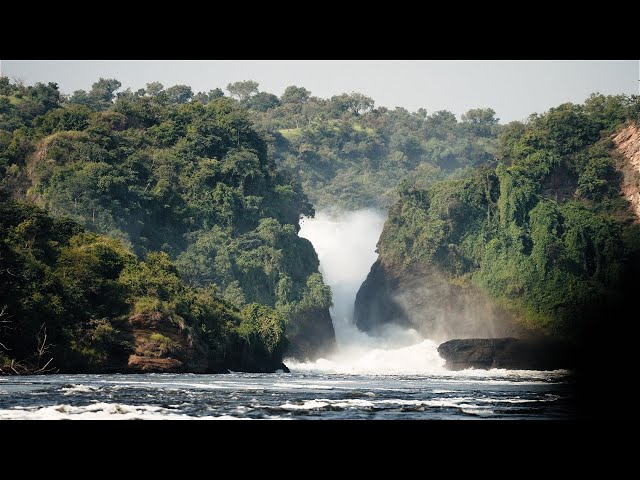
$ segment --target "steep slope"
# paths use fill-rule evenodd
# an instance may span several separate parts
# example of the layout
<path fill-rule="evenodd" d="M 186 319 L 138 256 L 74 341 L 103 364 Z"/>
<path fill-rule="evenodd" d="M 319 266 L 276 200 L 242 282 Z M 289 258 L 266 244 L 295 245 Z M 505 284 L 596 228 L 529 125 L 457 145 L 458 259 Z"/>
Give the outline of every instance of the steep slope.
<path fill-rule="evenodd" d="M 628 200 L 635 215 L 640 221 L 640 127 L 636 123 L 631 123 L 613 136 L 613 141 L 622 159 L 622 163 L 619 167 L 623 174 L 622 191 L 624 197 Z"/>
<path fill-rule="evenodd" d="M 254 130 L 247 111 L 234 100 L 223 98 L 190 101 L 186 89 L 163 89 L 154 84 L 135 93 L 127 91 L 114 95 L 120 84 L 116 80 L 100 79 L 89 92 L 77 92 L 65 102 L 54 84 L 23 87 L 0 77 L 0 185 L 15 198 L 32 202 L 54 215 L 71 218 L 90 231 L 122 240 L 140 259 L 151 252 L 164 251 L 175 261 L 182 279 L 194 288 L 214 288 L 226 301 L 240 309 L 255 302 L 277 309 L 286 318 L 293 350 L 301 357 L 313 357 L 336 342 L 328 310 L 332 298 L 318 271 L 318 259 L 310 242 L 297 236 L 299 216 L 314 213 L 297 179 L 277 170 L 263 137 Z"/>
<path fill-rule="evenodd" d="M 0 373 L 88 372 L 92 373 L 141 371 L 180 372 L 273 371 L 280 368 L 287 341 L 284 334 L 285 318 L 273 308 L 251 303 L 240 310 L 228 304 L 212 290 L 189 287 L 182 282 L 175 266 L 166 253 L 149 253 L 141 262 L 120 241 L 87 232 L 75 222 L 49 216 L 40 209 L 9 200 L 0 196 Z"/>
<path fill-rule="evenodd" d="M 638 109 L 638 98 L 592 96 L 584 105 L 563 104 L 543 115 L 533 115 L 527 124 L 514 123 L 506 127 L 500 139 L 499 164 L 480 169 L 461 179 L 442 181 L 427 189 L 403 186 L 399 201 L 392 207 L 378 246 L 379 258 L 357 296 L 355 318 L 360 329 L 374 331 L 382 324 L 390 322 L 411 324 L 426 336 L 439 339 L 459 337 L 541 334 L 575 337 L 588 325 L 620 315 L 628 309 L 633 295 L 628 287 L 640 271 L 638 260 L 640 249 L 640 231 L 632 213 L 637 192 L 637 126 L 625 126 L 623 121 Z M 616 151 L 626 156 L 622 166 L 624 177 L 617 172 Z M 612 139 L 611 131 L 617 127 L 621 129 Z"/>
<path fill-rule="evenodd" d="M 374 263 L 367 278 L 358 292 L 355 300 L 354 321 L 359 329 L 373 333 L 383 333 L 385 324 L 394 323 L 415 329 L 425 337 L 438 342 L 453 338 L 518 336 L 523 334 L 523 329 L 512 321 L 512 316 L 504 309 L 497 305 L 480 289 L 472 285 L 454 281 L 444 272 L 436 267 L 417 268 L 413 267 L 404 268 L 379 259 Z"/>

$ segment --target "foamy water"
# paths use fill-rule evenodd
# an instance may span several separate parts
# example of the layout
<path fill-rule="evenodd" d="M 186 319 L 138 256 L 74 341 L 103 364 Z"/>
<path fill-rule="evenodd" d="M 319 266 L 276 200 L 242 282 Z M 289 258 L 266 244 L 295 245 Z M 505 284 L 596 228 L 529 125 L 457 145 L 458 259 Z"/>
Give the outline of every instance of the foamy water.
<path fill-rule="evenodd" d="M 320 359 L 314 362 L 301 363 L 291 359 L 286 359 L 285 362 L 293 372 L 317 372 L 345 374 L 372 374 L 376 375 L 395 374 L 422 374 L 445 373 L 444 361 L 437 353 L 437 345 L 428 339 L 419 343 L 401 348 L 373 347 L 368 345 L 358 346 L 354 345 L 342 348 L 334 355 L 327 359 Z"/>
<path fill-rule="evenodd" d="M 301 363 L 291 359 L 284 360 L 292 370 L 347 374 L 429 374 L 445 372 L 444 361 L 437 353 L 437 344 L 431 340 L 422 338 L 414 329 L 400 327 L 392 324 L 387 325 L 383 333 L 375 337 L 359 330 L 353 322 L 353 313 L 356 294 L 377 257 L 376 244 L 384 225 L 385 213 L 368 209 L 350 212 L 318 212 L 314 219 L 303 219 L 299 235 L 310 240 L 318 254 L 321 272 L 325 282 L 332 288 L 333 300 L 331 314 L 336 334 L 337 350 L 330 357 L 307 363 Z"/>
<path fill-rule="evenodd" d="M 193 419 L 211 420 L 220 419 L 472 419 L 476 418 L 541 419 L 564 419 L 572 417 L 572 393 L 567 372 L 483 371 L 445 372 L 427 375 L 409 374 L 345 374 L 314 370 L 309 364 L 288 374 L 254 374 L 238 373 L 222 375 L 164 374 L 123 375 L 64 375 L 0 377 L 0 419 L 111 419 L 115 420 L 158 419 L 184 420 Z"/>

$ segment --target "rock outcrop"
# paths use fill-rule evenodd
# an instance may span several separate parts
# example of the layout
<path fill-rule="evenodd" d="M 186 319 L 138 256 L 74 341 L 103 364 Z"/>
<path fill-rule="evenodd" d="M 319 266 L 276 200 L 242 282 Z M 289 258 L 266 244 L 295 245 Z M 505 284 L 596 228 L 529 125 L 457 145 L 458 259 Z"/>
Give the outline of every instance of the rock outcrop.
<path fill-rule="evenodd" d="M 630 202 L 632 210 L 636 216 L 637 220 L 640 221 L 640 127 L 632 122 L 613 136 L 613 141 L 616 146 L 616 150 L 621 156 L 623 161 L 620 166 L 623 176 L 622 184 L 621 188 L 623 196 Z"/>
<path fill-rule="evenodd" d="M 327 355 L 335 349 L 336 345 L 335 333 L 331 317 L 328 309 L 319 309 L 306 315 L 304 323 L 297 330 L 293 330 L 288 326 L 287 334 L 290 341 L 290 345 L 285 354 L 285 357 L 292 357 L 302 361 L 312 361 Z"/>
<path fill-rule="evenodd" d="M 288 368 L 280 361 L 281 352 L 266 352 L 235 336 L 231 343 L 231 348 L 225 352 L 212 352 L 204 340 L 190 328 L 160 312 L 149 312 L 132 315 L 128 322 L 133 340 L 134 349 L 129 356 L 127 365 L 124 371 L 128 373 L 226 373 L 230 371 L 237 371 L 259 373 L 271 373 L 280 370 L 288 374 Z"/>
<path fill-rule="evenodd" d="M 354 321 L 359 329 L 374 334 L 386 324 L 395 324 L 416 329 L 426 338 L 441 339 L 456 337 L 464 337 L 521 335 L 523 329 L 515 324 L 509 314 L 496 305 L 480 290 L 469 285 L 454 284 L 433 265 L 419 270 L 402 269 L 377 259 L 356 296 L 354 314 Z"/>
<path fill-rule="evenodd" d="M 169 317 L 159 312 L 151 312 L 132 315 L 129 320 L 134 340 L 135 350 L 128 358 L 128 371 L 141 373 L 160 372 L 175 373 L 184 372 L 203 373 L 207 371 L 207 351 L 206 346 L 192 335 L 188 328 L 182 327 Z"/>
<path fill-rule="evenodd" d="M 546 339 L 487 338 L 485 339 L 472 338 L 450 340 L 438 346 L 438 352 L 446 361 L 446 367 L 452 370 L 459 370 L 468 368 L 485 369 L 498 368 L 524 370 L 546 370 L 569 369 L 575 366 L 575 353 L 571 345 L 560 340 Z"/>

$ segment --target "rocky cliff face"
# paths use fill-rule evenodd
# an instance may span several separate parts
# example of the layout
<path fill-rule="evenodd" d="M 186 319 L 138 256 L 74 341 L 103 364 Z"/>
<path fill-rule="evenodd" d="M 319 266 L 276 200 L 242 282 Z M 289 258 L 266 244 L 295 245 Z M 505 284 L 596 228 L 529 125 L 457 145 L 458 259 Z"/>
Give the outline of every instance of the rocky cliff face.
<path fill-rule="evenodd" d="M 630 202 L 632 210 L 640 222 L 640 128 L 638 125 L 631 123 L 613 136 L 613 141 L 616 146 L 616 150 L 621 157 L 620 169 L 623 175 L 621 190 L 625 198 Z"/>
<path fill-rule="evenodd" d="M 521 327 L 517 327 L 509 314 L 491 302 L 481 291 L 473 287 L 453 284 L 435 267 L 428 267 L 421 270 L 401 268 L 387 264 L 379 259 L 374 263 L 368 276 L 356 296 L 354 320 L 359 329 L 376 334 L 384 324 L 392 323 L 415 329 L 425 337 L 440 341 L 454 337 L 463 338 L 478 336 L 490 337 L 519 334 Z"/>
<path fill-rule="evenodd" d="M 517 323 L 510 313 L 499 306 L 477 287 L 453 277 L 449 272 L 441 270 L 436 262 L 422 263 L 413 259 L 401 258 L 391 262 L 391 256 L 384 253 L 391 248 L 385 242 L 385 232 L 392 232 L 394 228 L 404 228 L 405 223 L 412 221 L 411 217 L 402 217 L 397 213 L 394 223 L 388 220 L 379 245 L 382 252 L 356 296 L 354 319 L 357 326 L 362 330 L 376 333 L 385 324 L 392 323 L 414 328 L 426 337 L 441 341 L 453 338 L 520 336 L 530 336 L 539 332 L 530 327 Z M 616 165 L 621 173 L 621 193 L 629 202 L 637 222 L 640 222 L 640 126 L 630 122 L 611 137 L 618 157 Z M 577 177 L 561 164 L 551 170 L 541 186 L 540 195 L 561 204 L 574 197 L 577 186 Z M 443 250 L 455 251 L 455 245 L 442 245 Z M 445 215 L 438 218 L 452 223 L 452 219 Z M 410 237 L 403 240 L 409 242 L 418 240 Z M 405 260 L 410 267 L 398 264 Z"/>
<path fill-rule="evenodd" d="M 129 318 L 129 322 L 134 340 L 135 349 L 128 359 L 127 370 L 136 373 L 162 372 L 173 373 L 183 372 L 202 373 L 207 371 L 207 347 L 200 339 L 196 338 L 187 330 L 172 322 L 170 318 L 158 312 L 135 314 Z"/>
<path fill-rule="evenodd" d="M 290 341 L 290 345 L 285 354 L 285 357 L 292 357 L 302 361 L 312 361 L 327 355 L 335 349 L 336 345 L 335 333 L 331 317 L 328 309 L 319 309 L 306 315 L 303 324 L 295 331 L 291 331 L 287 330 L 287 334 Z"/>

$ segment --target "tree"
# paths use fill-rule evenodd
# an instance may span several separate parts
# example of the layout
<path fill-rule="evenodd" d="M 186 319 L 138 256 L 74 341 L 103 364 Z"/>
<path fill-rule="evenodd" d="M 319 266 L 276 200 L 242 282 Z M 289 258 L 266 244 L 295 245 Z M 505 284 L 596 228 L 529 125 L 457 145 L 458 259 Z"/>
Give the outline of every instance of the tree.
<path fill-rule="evenodd" d="M 11 84 L 9 78 L 5 76 L 1 76 L 0 79 L 0 95 L 10 95 L 12 92 L 14 88 Z"/>
<path fill-rule="evenodd" d="M 37 118 L 34 123 L 43 134 L 49 134 L 58 131 L 67 131 L 72 130 L 81 131 L 88 127 L 90 117 L 92 112 L 89 108 L 84 105 L 70 105 L 64 108 L 60 108 L 49 111 L 48 113 Z"/>
<path fill-rule="evenodd" d="M 0 97 L 0 114 L 3 114 L 11 112 L 10 111 L 13 107 L 10 101 L 7 97 Z"/>
<path fill-rule="evenodd" d="M 495 118 L 495 112 L 493 109 L 489 108 L 484 109 L 480 108 L 471 109 L 462 115 L 461 119 L 463 123 L 474 124 L 472 125 L 492 126 L 498 124 L 499 118 Z"/>
<path fill-rule="evenodd" d="M 153 82 L 146 84 L 146 94 L 153 97 L 157 96 L 163 91 L 164 87 L 162 83 L 155 81 L 157 82 Z"/>
<path fill-rule="evenodd" d="M 247 108 L 254 110 L 263 111 L 263 112 L 276 107 L 280 105 L 280 101 L 276 95 L 264 92 L 260 92 L 249 99 L 246 103 Z"/>
<path fill-rule="evenodd" d="M 251 96 L 257 94 L 258 92 L 259 83 L 252 80 L 248 80 L 246 81 L 240 81 L 233 83 L 228 84 L 226 88 L 229 92 L 231 96 L 236 97 L 242 102 L 246 102 Z"/>
<path fill-rule="evenodd" d="M 417 117 L 423 120 L 427 118 L 427 110 L 423 108 L 419 108 L 415 114 Z"/>
<path fill-rule="evenodd" d="M 115 79 L 108 79 L 100 78 L 97 82 L 92 85 L 92 89 L 89 93 L 90 97 L 103 108 L 107 108 L 112 103 L 115 96 L 115 92 L 121 87 L 121 82 Z"/>
<path fill-rule="evenodd" d="M 373 99 L 364 95 L 360 93 L 355 92 L 349 95 L 349 110 L 356 115 L 359 115 L 374 108 L 375 103 Z"/>
<path fill-rule="evenodd" d="M 339 112 L 343 112 L 347 111 L 355 115 L 359 115 L 373 108 L 375 104 L 374 100 L 360 93 L 354 92 L 350 94 L 343 93 L 343 94 L 337 96 L 333 96 L 330 100 L 333 111 L 339 115 Z"/>
<path fill-rule="evenodd" d="M 184 85 L 174 85 L 166 90 L 165 92 L 170 103 L 178 104 L 182 104 L 187 102 L 193 97 L 193 93 L 191 87 Z"/>
<path fill-rule="evenodd" d="M 299 87 L 292 85 L 286 88 L 281 98 L 281 102 L 284 104 L 301 104 L 305 103 L 309 100 L 311 93 L 310 91 L 303 87 Z"/>
<path fill-rule="evenodd" d="M 224 97 L 224 92 L 220 88 L 216 88 L 207 92 L 209 93 L 204 92 L 200 92 L 196 94 L 193 98 L 194 100 L 199 101 L 204 104 L 206 104 L 214 99 Z"/>
<path fill-rule="evenodd" d="M 61 100 L 57 83 L 50 82 L 46 85 L 38 81 L 34 86 L 27 88 L 27 98 L 30 98 L 41 104 L 45 111 L 49 111 L 49 110 L 60 106 Z"/>
<path fill-rule="evenodd" d="M 69 100 L 69 103 L 85 105 L 98 110 L 105 110 L 111 105 L 115 97 L 115 93 L 121 86 L 121 82 L 115 79 L 109 79 L 101 78 L 93 84 L 90 93 L 83 90 L 75 91 Z"/>
<path fill-rule="evenodd" d="M 472 109 L 461 116 L 462 124 L 470 131 L 476 134 L 476 135 L 485 137 L 491 135 L 492 127 L 498 125 L 499 120 L 495 115 L 495 111 L 490 108 L 484 109 L 480 108 Z"/>

